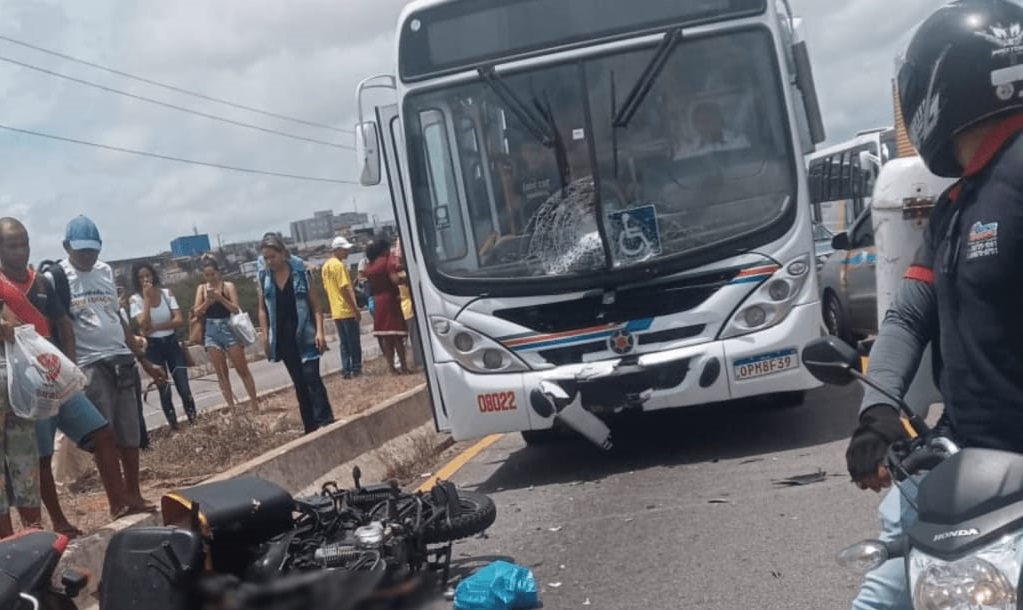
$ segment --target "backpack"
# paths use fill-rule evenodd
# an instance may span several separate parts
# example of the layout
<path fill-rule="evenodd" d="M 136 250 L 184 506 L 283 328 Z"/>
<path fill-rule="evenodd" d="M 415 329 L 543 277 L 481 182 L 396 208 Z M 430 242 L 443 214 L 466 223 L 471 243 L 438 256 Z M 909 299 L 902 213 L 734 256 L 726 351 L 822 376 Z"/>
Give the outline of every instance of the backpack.
<path fill-rule="evenodd" d="M 49 277 L 52 281 L 54 290 L 58 298 L 69 318 L 74 319 L 74 317 L 70 310 L 71 299 L 70 294 L 70 285 L 65 271 L 59 261 L 45 260 L 40 263 L 39 267 L 38 274 Z"/>

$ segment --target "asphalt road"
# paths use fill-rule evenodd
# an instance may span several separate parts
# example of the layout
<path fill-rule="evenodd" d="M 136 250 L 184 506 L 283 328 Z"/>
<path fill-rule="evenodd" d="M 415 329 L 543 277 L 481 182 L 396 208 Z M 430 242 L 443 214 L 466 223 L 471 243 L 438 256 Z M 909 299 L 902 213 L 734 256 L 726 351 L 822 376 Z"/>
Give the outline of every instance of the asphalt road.
<path fill-rule="evenodd" d="M 455 474 L 455 483 L 493 495 L 499 515 L 487 538 L 464 541 L 455 547 L 456 574 L 463 575 L 499 558 L 531 567 L 539 584 L 544 607 L 606 609 L 643 608 L 758 609 L 813 610 L 848 607 L 858 588 L 859 576 L 844 571 L 833 561 L 836 550 L 861 538 L 876 535 L 878 495 L 854 488 L 844 471 L 845 442 L 854 425 L 860 391 L 858 387 L 817 389 L 802 407 L 781 410 L 754 404 L 704 407 L 642 417 L 615 430 L 616 449 L 604 454 L 583 441 L 572 440 L 542 447 L 526 447 L 518 435 L 506 435 Z M 780 480 L 821 470 L 826 474 L 819 483 L 787 487 Z M 435 607 L 451 608 L 450 601 Z"/>

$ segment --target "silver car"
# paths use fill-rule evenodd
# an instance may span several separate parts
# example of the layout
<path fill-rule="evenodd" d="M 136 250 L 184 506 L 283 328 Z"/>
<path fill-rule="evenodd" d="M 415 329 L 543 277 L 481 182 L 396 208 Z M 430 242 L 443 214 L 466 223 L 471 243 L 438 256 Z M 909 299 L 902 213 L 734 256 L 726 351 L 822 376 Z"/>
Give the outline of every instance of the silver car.
<path fill-rule="evenodd" d="M 876 334 L 878 323 L 876 309 L 876 253 L 870 211 L 869 207 L 854 222 L 848 231 L 835 234 L 831 243 L 834 253 L 827 257 L 820 271 L 821 300 L 823 309 L 823 318 L 828 332 L 849 342 L 854 342 Z"/>

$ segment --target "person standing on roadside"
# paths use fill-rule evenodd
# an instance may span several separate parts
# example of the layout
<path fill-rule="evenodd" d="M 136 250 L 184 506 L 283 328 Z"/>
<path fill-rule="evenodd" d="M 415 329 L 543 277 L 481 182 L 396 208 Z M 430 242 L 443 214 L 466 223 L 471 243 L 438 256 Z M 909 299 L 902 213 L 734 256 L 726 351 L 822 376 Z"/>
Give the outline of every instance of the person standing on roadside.
<path fill-rule="evenodd" d="M 15 534 L 10 512 L 12 505 L 17 511 L 23 528 L 42 528 L 40 493 L 40 469 L 34 422 L 17 416 L 12 410 L 9 399 L 5 345 L 2 341 L 13 342 L 15 324 L 0 319 L 0 366 L 0 467 L 0 484 L 0 538 L 6 538 Z"/>
<path fill-rule="evenodd" d="M 244 347 L 230 326 L 230 317 L 242 311 L 236 285 L 224 277 L 215 259 L 208 256 L 201 259 L 200 268 L 206 282 L 197 286 L 192 315 L 202 320 L 204 325 L 203 343 L 210 361 L 213 365 L 221 391 L 228 406 L 234 406 L 235 402 L 230 376 L 229 359 L 247 392 L 253 413 L 259 411 L 258 395 L 254 379 L 249 368 Z"/>
<path fill-rule="evenodd" d="M 143 498 L 140 487 L 139 450 L 141 442 L 140 421 L 134 385 L 138 375 L 137 360 L 157 383 L 167 382 L 163 371 L 148 361 L 137 344 L 129 326 L 119 314 L 120 306 L 112 271 L 109 265 L 98 260 L 102 244 L 98 228 L 88 217 L 78 216 L 67 224 L 63 245 L 69 257 L 59 263 L 67 282 L 77 363 L 87 377 L 86 394 L 110 423 L 115 434 L 128 504 L 137 510 L 154 510 L 154 506 Z"/>
<path fill-rule="evenodd" d="M 342 375 L 344 379 L 361 376 L 362 372 L 362 358 L 360 330 L 360 313 L 349 270 L 345 262 L 353 245 L 345 238 L 339 235 L 332 242 L 333 255 L 323 266 L 321 270 L 323 285 L 329 300 L 330 312 L 336 328 L 339 339 Z"/>
<path fill-rule="evenodd" d="M 303 260 L 289 252 L 282 238 L 274 233 L 267 233 L 262 242 L 262 262 L 258 270 L 259 320 L 264 332 L 264 347 L 268 360 L 275 362 L 283 361 L 293 382 L 305 431 L 308 433 L 335 422 L 327 391 L 320 373 L 320 358 L 326 347 L 323 325 L 322 307 Z"/>
<path fill-rule="evenodd" d="M 168 288 L 162 287 L 159 275 L 153 266 L 148 263 L 138 263 L 133 266 L 132 276 L 135 292 L 130 299 L 130 315 L 135 319 L 147 341 L 145 351 L 147 359 L 165 370 L 173 381 L 183 405 L 183 409 L 189 422 L 194 424 L 197 416 L 195 403 L 190 387 L 185 355 L 177 338 L 176 329 L 183 327 L 185 320 L 174 294 Z M 158 384 L 161 407 L 172 430 L 178 430 L 178 421 L 171 393 L 171 383 Z"/>
<path fill-rule="evenodd" d="M 55 531 L 73 538 L 83 533 L 72 525 L 61 508 L 52 471 L 52 461 L 56 431 L 60 431 L 79 447 L 93 454 L 107 497 L 111 515 L 115 518 L 133 511 L 134 507 L 125 496 L 113 430 L 105 418 L 84 392 L 79 392 L 62 405 L 57 415 L 34 423 L 39 465 L 39 480 L 41 496 Z M 7 316 L 34 326 L 38 334 L 56 343 L 69 358 L 74 360 L 76 347 L 71 321 L 52 284 L 29 268 L 30 246 L 27 230 L 21 222 L 13 218 L 1 218 L 0 223 L 0 294 L 8 310 Z"/>

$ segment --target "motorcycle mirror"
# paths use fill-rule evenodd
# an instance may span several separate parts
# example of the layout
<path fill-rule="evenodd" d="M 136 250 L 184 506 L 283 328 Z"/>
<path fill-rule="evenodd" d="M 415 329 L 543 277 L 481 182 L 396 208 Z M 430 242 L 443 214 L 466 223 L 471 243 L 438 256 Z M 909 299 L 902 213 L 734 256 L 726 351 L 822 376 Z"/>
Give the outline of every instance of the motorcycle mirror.
<path fill-rule="evenodd" d="M 847 385 L 859 377 L 854 373 L 860 373 L 860 355 L 857 350 L 840 339 L 829 335 L 813 339 L 803 348 L 802 355 L 803 363 L 814 377 L 827 384 L 834 385 Z"/>

